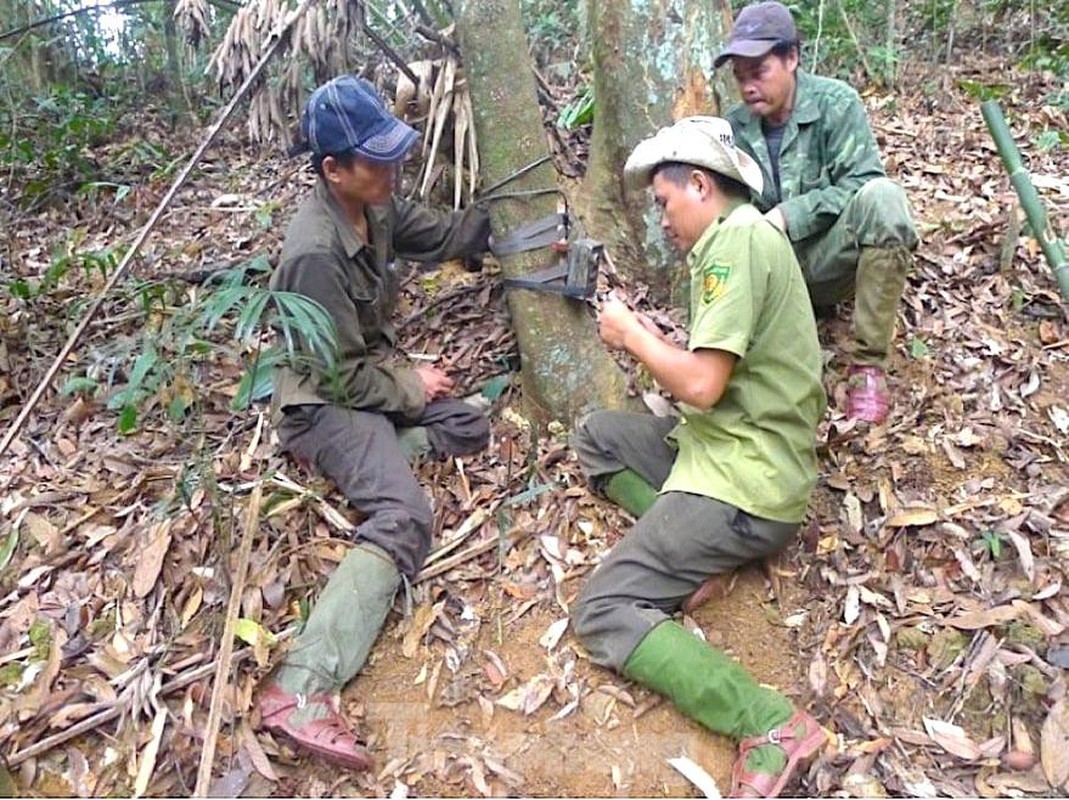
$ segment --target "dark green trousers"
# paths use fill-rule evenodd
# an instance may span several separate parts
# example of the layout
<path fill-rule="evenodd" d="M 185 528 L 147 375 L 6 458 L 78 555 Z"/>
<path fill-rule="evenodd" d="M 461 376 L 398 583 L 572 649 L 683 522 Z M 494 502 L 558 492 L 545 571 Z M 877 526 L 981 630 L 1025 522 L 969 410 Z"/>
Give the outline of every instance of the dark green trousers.
<path fill-rule="evenodd" d="M 796 532 L 799 525 L 762 519 L 713 498 L 681 492 L 664 493 L 602 561 L 581 592 L 574 611 L 574 628 L 594 662 L 621 671 L 634 650 L 652 629 L 678 611 L 685 600 L 710 576 L 731 570 L 780 550 Z M 611 473 L 629 467 L 659 488 L 670 471 L 676 452 L 663 440 L 675 421 L 650 415 L 600 410 L 581 420 L 572 439 L 582 467 L 596 489 Z"/>
<path fill-rule="evenodd" d="M 905 193 L 898 184 L 888 178 L 878 178 L 864 185 L 848 203 L 832 227 L 823 233 L 793 243 L 814 307 L 825 307 L 855 296 L 854 323 L 855 341 L 853 359 L 855 363 L 882 367 L 886 361 L 893 337 L 896 311 L 899 306 L 918 241 Z"/>

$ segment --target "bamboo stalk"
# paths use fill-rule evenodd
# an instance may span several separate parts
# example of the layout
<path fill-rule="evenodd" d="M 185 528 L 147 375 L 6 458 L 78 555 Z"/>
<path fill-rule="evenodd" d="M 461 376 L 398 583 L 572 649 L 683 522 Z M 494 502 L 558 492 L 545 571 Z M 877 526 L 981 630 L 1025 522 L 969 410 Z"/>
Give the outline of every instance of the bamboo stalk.
<path fill-rule="evenodd" d="M 231 589 L 220 649 L 220 655 L 217 659 L 204 745 L 201 756 L 195 788 L 193 797 L 206 797 L 208 792 L 221 720 L 224 691 L 227 685 L 234 640 L 234 627 L 238 617 L 253 541 L 253 535 L 259 526 L 262 495 L 262 485 L 257 484 L 253 489 L 249 500 L 242 537 L 239 548 L 237 569 Z"/>
<path fill-rule="evenodd" d="M 1056 238 L 1048 220 L 1046 210 L 1024 165 L 998 102 L 993 99 L 981 103 L 981 111 L 1025 214 L 1033 233 L 1053 273 L 1063 297 L 1069 301 L 1069 262 L 1062 242 Z"/>
<path fill-rule="evenodd" d="M 66 360 L 111 291 L 128 269 L 133 259 L 193 169 L 241 100 L 252 86 L 287 36 L 288 31 L 316 0 L 302 0 L 299 6 L 291 12 L 285 22 L 272 34 L 272 38 L 260 59 L 220 113 L 218 118 L 160 202 L 139 234 L 86 312 L 17 416 L 0 441 L 0 456 L 5 452 Z"/>

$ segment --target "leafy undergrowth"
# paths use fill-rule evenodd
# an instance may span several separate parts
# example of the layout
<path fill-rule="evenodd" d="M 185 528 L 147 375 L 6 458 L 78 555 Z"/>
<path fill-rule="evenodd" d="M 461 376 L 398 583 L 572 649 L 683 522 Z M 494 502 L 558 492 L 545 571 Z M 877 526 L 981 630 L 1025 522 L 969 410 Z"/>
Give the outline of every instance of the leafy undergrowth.
<path fill-rule="evenodd" d="M 255 726 L 255 685 L 285 649 L 287 636 L 346 549 L 355 514 L 332 487 L 275 455 L 266 407 L 230 407 L 258 345 L 193 327 L 185 310 L 203 302 L 210 289 L 179 276 L 276 256 L 285 220 L 310 182 L 299 164 L 247 152 L 232 141 L 217 147 L 186 188 L 71 357 L 36 410 L 1 464 L 0 737 L 19 791 L 36 795 L 188 794 L 194 786 L 208 728 L 214 666 L 232 585 L 242 580 L 236 662 L 226 671 L 212 792 L 266 795 L 386 794 L 677 795 L 692 791 L 665 760 L 686 753 L 725 786 L 732 750 L 641 689 L 590 665 L 564 621 L 584 577 L 630 520 L 586 491 L 560 425 L 541 432 L 526 425 L 513 372 L 518 356 L 493 266 L 473 275 L 450 265 L 409 279 L 402 315 L 404 349 L 432 359 L 493 400 L 494 439 L 485 454 L 419 468 L 437 511 L 437 548 L 411 595 L 411 613 L 400 599 L 366 672 L 345 691 L 346 710 L 368 736 L 377 760 L 375 772 L 357 776 L 305 759 Z M 1002 67 L 985 63 L 981 69 L 911 77 L 895 96 L 867 95 L 888 165 L 910 194 L 924 239 L 900 318 L 893 369 L 896 405 L 888 425 L 869 432 L 844 423 L 841 411 L 849 310 L 821 323 L 832 407 L 820 432 L 821 480 L 800 539 L 764 571 L 745 570 L 687 622 L 815 712 L 836 738 L 803 778 L 797 793 L 876 796 L 1062 794 L 1069 790 L 1069 710 L 1064 692 L 1069 649 L 1066 559 L 1069 555 L 1069 328 L 1051 275 L 1027 230 L 1004 247 L 1015 202 L 976 105 L 960 87 Z M 11 242 L 4 282 L 23 282 L 1 301 L 0 416 L 8 426 L 167 185 L 162 176 L 118 197 L 83 198 L 75 223 L 67 209 L 5 214 Z M 1015 74 L 1005 107 L 1056 223 L 1069 212 L 1069 154 L 1029 141 L 1041 131 L 1069 131 L 1065 109 L 1040 102 L 1057 87 L 1042 77 Z M 247 566 L 239 556 L 252 489 L 264 487 Z M 157 358 L 137 369 L 148 342 Z M 196 142 L 171 140 L 173 153 Z"/>

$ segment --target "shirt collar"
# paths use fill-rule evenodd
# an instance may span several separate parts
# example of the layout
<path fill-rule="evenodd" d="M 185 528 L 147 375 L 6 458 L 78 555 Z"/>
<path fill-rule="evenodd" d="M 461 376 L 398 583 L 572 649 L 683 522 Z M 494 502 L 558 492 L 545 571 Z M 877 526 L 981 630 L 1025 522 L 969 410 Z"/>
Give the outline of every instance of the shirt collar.
<path fill-rule="evenodd" d="M 316 200 L 334 223 L 347 257 L 351 259 L 366 245 L 359 237 L 354 226 L 330 191 L 325 180 L 319 177 L 316 184 L 315 193 Z"/>
<path fill-rule="evenodd" d="M 813 92 L 812 77 L 799 68 L 796 72 L 795 106 L 790 117 L 800 124 L 814 123 L 820 116 L 820 110 Z"/>
<path fill-rule="evenodd" d="M 746 200 L 732 198 L 719 217 L 707 227 L 699 239 L 692 247 L 686 258 L 687 268 L 693 268 L 695 264 L 703 262 L 705 253 L 708 249 L 718 230 L 727 219 L 739 208 L 746 205 Z"/>

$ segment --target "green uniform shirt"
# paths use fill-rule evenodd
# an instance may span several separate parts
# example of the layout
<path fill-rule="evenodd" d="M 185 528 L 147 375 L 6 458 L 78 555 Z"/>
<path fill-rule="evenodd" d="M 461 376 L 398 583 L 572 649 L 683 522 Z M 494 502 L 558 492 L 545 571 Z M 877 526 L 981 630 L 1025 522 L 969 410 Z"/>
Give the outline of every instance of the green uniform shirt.
<path fill-rule="evenodd" d="M 737 145 L 755 158 L 761 168 L 764 180 L 764 193 L 754 202 L 763 212 L 779 206 L 787 221 L 788 234 L 793 242 L 823 233 L 834 224 L 853 195 L 868 181 L 885 175 L 879 152 L 863 105 L 856 91 L 842 81 L 810 75 L 799 69 L 796 73 L 795 105 L 784 130 L 779 159 L 779 192 L 775 180 L 760 117 L 756 116 L 742 103 L 731 108 L 726 116 L 734 129 Z"/>
<path fill-rule="evenodd" d="M 741 204 L 707 229 L 686 258 L 691 277 L 691 318 L 688 349 L 721 349 L 738 357 L 722 399 L 707 412 L 682 404 L 682 419 L 670 437 L 678 448 L 678 456 L 661 491 L 681 491 L 712 497 L 764 519 L 793 523 L 802 521 L 817 474 L 815 435 L 826 401 L 821 381 L 821 355 L 815 323 L 801 272 L 788 241 L 750 204 Z"/>
<path fill-rule="evenodd" d="M 292 405 L 330 403 L 391 415 L 403 421 L 418 419 L 426 405 L 422 381 L 395 347 L 396 334 L 391 319 L 399 293 L 399 277 L 395 262 L 397 257 L 418 261 L 444 260 L 485 251 L 490 230 L 488 211 L 474 204 L 463 212 L 440 213 L 397 197 L 388 205 L 367 208 L 367 217 L 370 243 L 364 243 L 321 179 L 315 190 L 301 205 L 287 230 L 278 267 L 270 279 L 271 289 L 299 293 L 320 302 L 334 319 L 338 340 L 338 375 L 329 380 L 321 368 L 284 366 L 275 370 L 273 407 L 280 410 Z"/>

